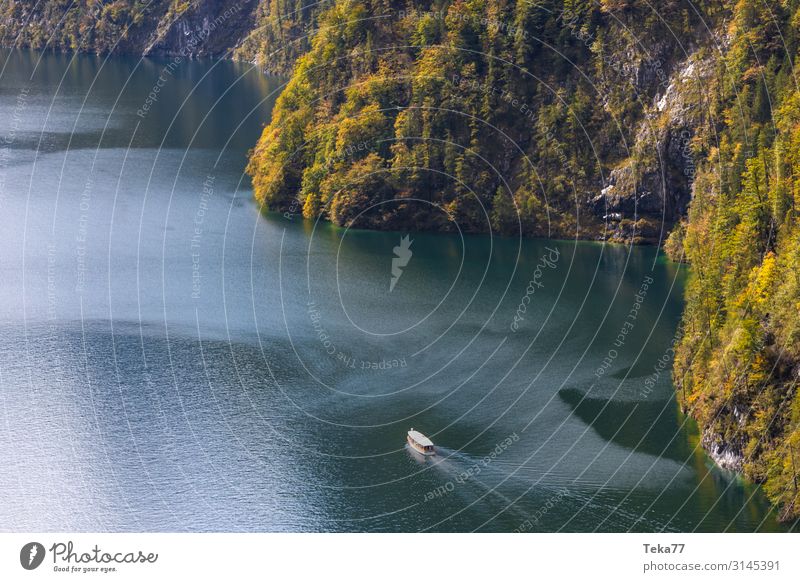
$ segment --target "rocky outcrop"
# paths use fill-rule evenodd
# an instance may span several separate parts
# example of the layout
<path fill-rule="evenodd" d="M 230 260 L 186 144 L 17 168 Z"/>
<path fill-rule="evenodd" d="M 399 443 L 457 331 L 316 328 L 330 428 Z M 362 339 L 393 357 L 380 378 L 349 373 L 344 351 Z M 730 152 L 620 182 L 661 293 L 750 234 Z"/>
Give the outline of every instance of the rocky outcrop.
<path fill-rule="evenodd" d="M 724 469 L 741 472 L 744 465 L 744 456 L 740 447 L 733 443 L 725 440 L 717 433 L 710 429 L 706 429 L 703 434 L 701 442 L 704 448 L 717 465 Z"/>
<path fill-rule="evenodd" d="M 606 186 L 590 201 L 594 212 L 613 224 L 625 219 L 635 220 L 644 216 L 662 217 L 666 223 L 674 223 L 686 214 L 691 197 L 691 189 L 696 170 L 692 144 L 697 128 L 703 123 L 707 107 L 702 96 L 702 88 L 713 75 L 713 61 L 710 57 L 701 58 L 696 54 L 691 56 L 664 82 L 655 77 L 646 81 L 664 87 L 655 96 L 638 128 L 631 156 L 611 172 Z M 643 78 L 637 67 L 637 81 Z"/>
<path fill-rule="evenodd" d="M 237 2 L 228 3 L 215 0 L 195 0 L 185 4 L 179 11 L 171 8 L 161 20 L 142 51 L 145 55 L 181 55 L 191 57 L 224 55 L 239 44 L 251 31 L 255 22 L 255 10 L 258 0 L 241 0 Z"/>

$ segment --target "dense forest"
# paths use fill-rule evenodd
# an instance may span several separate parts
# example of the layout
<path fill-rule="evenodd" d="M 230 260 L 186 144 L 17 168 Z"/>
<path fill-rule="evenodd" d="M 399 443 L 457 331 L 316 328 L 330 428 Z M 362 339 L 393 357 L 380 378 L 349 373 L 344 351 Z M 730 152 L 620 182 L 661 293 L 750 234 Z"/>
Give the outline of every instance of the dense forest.
<path fill-rule="evenodd" d="M 796 390 L 800 375 L 800 192 L 800 94 L 797 83 L 797 31 L 800 24 L 800 2 L 792 1 L 765 4 L 744 0 L 734 3 L 726 30 L 729 41 L 717 64 L 717 72 L 709 89 L 714 122 L 703 126 L 692 142 L 699 162 L 687 220 L 675 229 L 666 247 L 675 258 L 684 257 L 692 265 L 681 342 L 676 354 L 674 376 L 683 408 L 691 412 L 704 428 L 704 445 L 721 464 L 740 470 L 755 480 L 764 481 L 767 494 L 780 505 L 784 519 L 800 515 L 797 474 L 800 469 L 800 398 Z"/>
<path fill-rule="evenodd" d="M 800 0 L 664 0 L 655 4 L 642 0 L 327 0 L 271 0 L 224 3 L 202 0 L 147 2 L 141 0 L 20 2 L 1 0 L 0 37 L 5 45 L 145 53 L 233 56 L 290 77 L 248 165 L 256 197 L 263 207 L 360 227 L 466 231 L 663 244 L 672 259 L 690 264 L 685 311 L 673 367 L 679 405 L 700 422 L 704 446 L 718 463 L 760 481 L 785 520 L 800 516 L 797 476 L 800 461 L 800 275 L 800 96 L 796 63 Z"/>
<path fill-rule="evenodd" d="M 310 50 L 298 61 L 270 125 L 254 153 L 250 167 L 257 198 L 273 210 L 301 204 L 306 217 L 321 216 L 343 225 L 358 215 L 360 226 L 390 228 L 410 223 L 419 229 L 464 231 L 660 242 L 676 219 L 684 214 L 690 197 L 686 145 L 704 109 L 686 98 L 700 91 L 707 68 L 697 44 L 710 45 L 713 36 L 703 29 L 703 16 L 679 2 L 664 2 L 656 14 L 643 3 L 459 1 L 436 2 L 338 1 L 320 17 Z M 667 98 L 669 108 L 653 102 L 672 84 L 671 75 L 691 59 L 696 60 L 695 73 L 681 77 Z"/>

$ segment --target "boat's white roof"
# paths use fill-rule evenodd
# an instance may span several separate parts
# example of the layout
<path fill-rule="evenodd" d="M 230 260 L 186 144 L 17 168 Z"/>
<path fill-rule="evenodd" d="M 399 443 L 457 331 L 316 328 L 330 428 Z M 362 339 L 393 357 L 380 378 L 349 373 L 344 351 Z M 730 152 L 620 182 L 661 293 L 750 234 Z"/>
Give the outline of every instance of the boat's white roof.
<path fill-rule="evenodd" d="M 427 446 L 433 446 L 433 442 L 427 437 L 418 431 L 414 430 L 410 430 L 408 433 L 408 436 L 420 445 L 424 447 Z"/>

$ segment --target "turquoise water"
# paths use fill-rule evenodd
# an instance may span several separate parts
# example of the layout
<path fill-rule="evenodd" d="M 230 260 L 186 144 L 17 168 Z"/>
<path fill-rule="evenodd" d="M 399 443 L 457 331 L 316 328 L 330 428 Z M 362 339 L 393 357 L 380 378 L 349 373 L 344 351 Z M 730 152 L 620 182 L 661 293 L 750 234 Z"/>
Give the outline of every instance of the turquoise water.
<path fill-rule="evenodd" d="M 0 231 L 0 460 L 0 530 L 13 531 L 744 531 L 780 529 L 759 489 L 715 467 L 701 452 L 692 423 L 680 415 L 669 377 L 670 346 L 679 321 L 684 273 L 651 248 L 454 235 L 346 230 L 300 220 L 298 215 L 260 214 L 242 169 L 282 84 L 242 64 L 214 61 L 161 61 L 4 51 L 0 79 L 0 207 L 5 225 Z M 427 461 L 405 448 L 405 432 L 412 426 L 433 438 L 440 454 Z M 393 275 L 392 260 L 408 234 L 410 257 Z M 164 67 L 171 67 L 165 84 L 143 110 Z"/>

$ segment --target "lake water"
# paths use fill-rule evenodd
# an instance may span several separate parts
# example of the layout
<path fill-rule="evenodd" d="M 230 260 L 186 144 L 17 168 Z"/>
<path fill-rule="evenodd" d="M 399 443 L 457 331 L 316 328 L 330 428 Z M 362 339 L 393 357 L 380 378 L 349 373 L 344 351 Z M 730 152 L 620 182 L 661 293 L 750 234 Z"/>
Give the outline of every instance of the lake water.
<path fill-rule="evenodd" d="M 469 236 L 346 230 L 282 215 L 260 214 L 243 173 L 247 149 L 254 145 L 282 83 L 241 64 L 216 61 L 178 62 L 3 51 L 0 82 L 0 354 L 0 531 L 744 531 L 780 529 L 760 490 L 717 468 L 702 454 L 695 428 L 680 412 L 669 378 L 669 350 L 680 315 L 684 273 L 650 248 Z M 410 426 L 429 434 L 438 447 L 438 456 L 425 460 L 404 445 Z M 392 273 L 392 260 L 404 234 L 410 236 L 409 261 Z"/>

